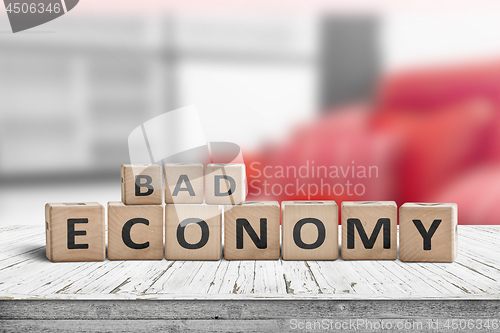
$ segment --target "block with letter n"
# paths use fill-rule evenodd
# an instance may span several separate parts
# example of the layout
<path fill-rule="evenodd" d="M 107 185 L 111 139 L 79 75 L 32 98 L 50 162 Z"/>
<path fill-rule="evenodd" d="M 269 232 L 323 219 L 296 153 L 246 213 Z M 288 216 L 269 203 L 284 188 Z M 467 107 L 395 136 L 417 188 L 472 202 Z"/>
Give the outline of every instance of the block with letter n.
<path fill-rule="evenodd" d="M 405 203 L 400 208 L 400 260 L 408 262 L 453 262 L 458 254 L 457 215 L 457 204 L 453 203 Z"/>
<path fill-rule="evenodd" d="M 397 259 L 397 206 L 395 202 L 391 201 L 371 201 L 365 202 L 361 201 L 359 202 L 342 202 L 341 207 L 342 241 L 342 259 L 347 260 L 393 260 Z"/>
<path fill-rule="evenodd" d="M 276 260 L 280 258 L 280 207 L 278 202 L 272 201 L 262 201 L 258 202 L 245 202 L 241 205 L 225 206 L 224 219 L 224 258 L 227 260 Z"/>

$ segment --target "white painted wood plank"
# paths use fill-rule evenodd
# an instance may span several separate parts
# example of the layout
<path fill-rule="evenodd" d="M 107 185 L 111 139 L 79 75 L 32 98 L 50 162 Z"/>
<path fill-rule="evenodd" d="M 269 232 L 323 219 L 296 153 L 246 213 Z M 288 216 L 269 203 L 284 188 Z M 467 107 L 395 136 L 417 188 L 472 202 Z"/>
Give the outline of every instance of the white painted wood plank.
<path fill-rule="evenodd" d="M 214 262 L 130 261 L 112 261 L 80 263 L 50 263 L 45 257 L 45 237 L 42 228 L 28 226 L 0 228 L 0 239 L 4 240 L 0 264 L 0 297 L 69 299 L 125 298 L 177 299 L 202 298 L 222 299 L 233 298 L 308 298 L 390 298 L 435 297 L 477 299 L 498 299 L 500 294 L 500 261 L 497 245 L 500 241 L 500 226 L 459 226 L 459 255 L 455 263 L 403 263 L 399 261 L 328 261 L 324 262 L 274 261 L 218 261 Z"/>

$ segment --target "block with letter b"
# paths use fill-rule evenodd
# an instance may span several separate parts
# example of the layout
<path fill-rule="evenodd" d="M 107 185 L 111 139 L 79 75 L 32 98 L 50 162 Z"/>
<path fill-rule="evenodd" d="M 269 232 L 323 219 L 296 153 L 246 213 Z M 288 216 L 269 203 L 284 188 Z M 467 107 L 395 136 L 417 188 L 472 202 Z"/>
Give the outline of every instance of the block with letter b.
<path fill-rule="evenodd" d="M 457 204 L 453 203 L 405 203 L 400 208 L 400 260 L 407 262 L 453 262 L 458 254 L 457 215 Z"/>
<path fill-rule="evenodd" d="M 243 164 L 207 164 L 205 171 L 205 200 L 207 204 L 236 205 L 243 203 L 245 200 L 247 192 L 245 165 Z"/>
<path fill-rule="evenodd" d="M 397 259 L 397 207 L 395 202 L 391 201 L 381 201 L 361 202 L 344 202 L 341 204 L 342 236 L 342 259 L 347 260 L 393 260 Z"/>
<path fill-rule="evenodd" d="M 154 164 L 126 164 L 121 166 L 121 194 L 122 202 L 127 205 L 158 205 L 162 204 L 162 181 L 161 166 Z"/>
<path fill-rule="evenodd" d="M 283 260 L 334 260 L 338 259 L 338 207 L 335 201 L 282 201 L 282 252 Z"/>
<path fill-rule="evenodd" d="M 46 204 L 45 209 L 46 253 L 47 258 L 53 262 L 96 261 L 103 261 L 105 258 L 105 223 L 104 208 L 101 204 L 93 202 L 84 202 L 80 203 L 50 203 Z"/>
<path fill-rule="evenodd" d="M 165 166 L 165 203 L 170 204 L 199 204 L 203 203 L 204 175 L 203 165 L 199 163 L 186 164 L 168 163 Z"/>
<path fill-rule="evenodd" d="M 227 260 L 276 260 L 280 258 L 280 207 L 278 202 L 270 201 L 262 201 L 260 202 L 245 202 L 241 205 L 229 206 L 225 206 L 224 219 L 224 258 Z"/>
<path fill-rule="evenodd" d="M 165 207 L 165 256 L 167 260 L 220 260 L 222 251 L 221 239 L 222 223 L 222 211 L 221 206 L 216 205 L 194 204 L 178 204 L 174 205 L 168 204 Z"/>
<path fill-rule="evenodd" d="M 163 207 L 160 205 L 126 205 L 120 202 L 108 202 L 108 259 L 113 260 L 161 260 L 163 257 Z"/>

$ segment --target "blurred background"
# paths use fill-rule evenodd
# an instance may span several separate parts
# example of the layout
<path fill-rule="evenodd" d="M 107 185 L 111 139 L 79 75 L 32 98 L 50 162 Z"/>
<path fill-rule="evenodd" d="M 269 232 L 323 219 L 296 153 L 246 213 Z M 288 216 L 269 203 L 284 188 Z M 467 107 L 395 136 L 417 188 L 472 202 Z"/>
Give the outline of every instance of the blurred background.
<path fill-rule="evenodd" d="M 103 204 L 120 198 L 119 165 L 129 162 L 127 137 L 134 128 L 157 115 L 187 105 L 197 104 L 207 141 L 232 141 L 243 149 L 250 191 L 248 199 L 287 200 L 301 199 L 360 200 L 394 200 L 399 204 L 409 201 L 438 202 L 458 202 L 460 224 L 500 224 L 494 209 L 500 205 L 500 15 L 488 10 L 469 12 L 426 11 L 342 12 L 324 10 L 245 12 L 161 9 L 135 12 L 130 4 L 127 11 L 94 10 L 82 1 L 72 12 L 47 24 L 12 35 L 6 12 L 0 9 L 0 226 L 16 224 L 43 224 L 43 209 L 45 202 L 98 201 Z"/>

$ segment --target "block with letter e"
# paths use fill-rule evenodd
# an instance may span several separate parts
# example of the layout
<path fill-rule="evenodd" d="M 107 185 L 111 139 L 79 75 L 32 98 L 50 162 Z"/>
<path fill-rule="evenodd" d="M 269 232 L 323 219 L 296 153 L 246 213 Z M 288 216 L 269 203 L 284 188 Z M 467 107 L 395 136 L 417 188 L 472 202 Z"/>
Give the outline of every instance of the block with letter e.
<path fill-rule="evenodd" d="M 458 254 L 457 213 L 457 204 L 453 203 L 405 203 L 400 208 L 399 221 L 400 219 L 400 260 L 407 262 L 453 262 Z"/>
<path fill-rule="evenodd" d="M 167 260 L 220 260 L 222 251 L 221 239 L 222 223 L 222 207 L 217 205 L 195 204 L 167 204 L 165 207 L 165 256 Z"/>
<path fill-rule="evenodd" d="M 122 202 L 127 205 L 158 205 L 162 204 L 162 181 L 161 166 L 154 164 L 126 164 L 121 166 L 121 194 Z"/>
<path fill-rule="evenodd" d="M 46 203 L 45 210 L 46 252 L 47 258 L 53 262 L 99 261 L 105 260 L 105 223 L 104 208 L 101 204 L 93 202 L 82 202 L 80 203 Z"/>
<path fill-rule="evenodd" d="M 237 205 L 244 202 L 247 194 L 246 177 L 245 164 L 208 164 L 205 169 L 205 202 L 208 204 L 233 205 Z"/>
<path fill-rule="evenodd" d="M 227 260 L 276 260 L 280 258 L 280 207 L 278 202 L 272 201 L 262 201 L 258 202 L 245 202 L 241 205 L 225 206 L 224 217 L 224 258 Z"/>
<path fill-rule="evenodd" d="M 338 207 L 335 201 L 283 201 L 281 205 L 282 209 L 282 252 L 283 260 L 334 260 L 338 259 Z"/>
<path fill-rule="evenodd" d="M 165 203 L 170 204 L 199 204 L 203 203 L 204 185 L 204 169 L 201 163 L 182 164 L 180 163 L 167 163 L 165 166 Z"/>
<path fill-rule="evenodd" d="M 108 202 L 108 259 L 113 260 L 159 260 L 163 259 L 163 207 L 160 205 L 126 205 L 120 202 Z"/>
<path fill-rule="evenodd" d="M 341 207 L 342 241 L 342 259 L 347 260 L 393 260 L 397 259 L 397 206 L 395 202 L 391 201 L 360 201 L 358 202 L 342 202 Z"/>

